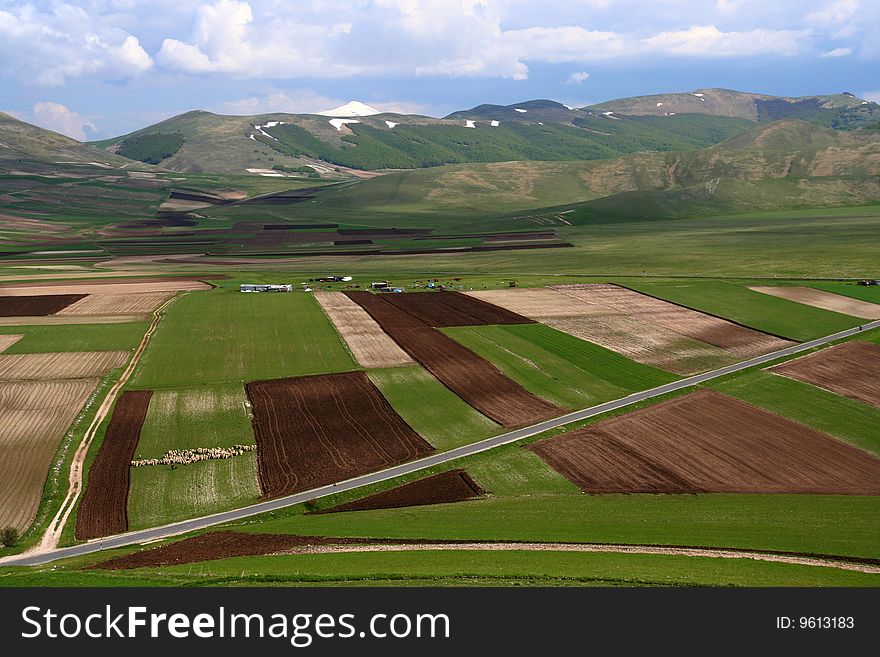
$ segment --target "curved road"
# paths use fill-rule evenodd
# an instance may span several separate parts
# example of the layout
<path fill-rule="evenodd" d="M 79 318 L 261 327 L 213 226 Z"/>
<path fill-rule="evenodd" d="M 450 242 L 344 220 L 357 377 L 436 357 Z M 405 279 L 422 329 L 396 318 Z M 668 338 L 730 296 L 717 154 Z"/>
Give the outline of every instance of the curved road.
<path fill-rule="evenodd" d="M 342 482 L 220 513 L 153 528 L 124 533 L 71 546 L 39 552 L 35 551 L 0 559 L 0 565 L 24 566 L 45 564 L 59 559 L 88 554 L 107 549 L 153 541 L 291 506 L 314 499 L 405 475 L 521 440 L 548 430 L 622 408 L 646 400 L 696 385 L 783 357 L 794 355 L 831 342 L 856 335 L 861 331 L 880 327 L 880 319 L 846 330 L 697 375 L 574 412 L 450 450 L 412 461 L 377 472 L 356 477 Z"/>

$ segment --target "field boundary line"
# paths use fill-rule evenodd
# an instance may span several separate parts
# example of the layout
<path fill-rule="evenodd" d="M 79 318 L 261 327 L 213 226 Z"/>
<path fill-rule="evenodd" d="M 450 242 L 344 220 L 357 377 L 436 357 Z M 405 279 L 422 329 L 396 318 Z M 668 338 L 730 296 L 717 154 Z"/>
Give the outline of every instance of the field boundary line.
<path fill-rule="evenodd" d="M 857 335 L 864 330 L 880 328 L 880 319 L 865 324 L 710 371 L 695 375 L 621 398 L 576 411 L 502 434 L 382 470 L 295 494 L 259 502 L 249 506 L 147 529 L 124 533 L 71 546 L 0 558 L 1 565 L 39 565 L 63 558 L 88 554 L 108 549 L 132 545 L 160 538 L 166 538 L 266 513 L 334 494 L 389 480 L 402 475 L 410 474 L 519 441 L 555 428 L 580 421 L 721 377 L 809 350 L 825 344 Z"/>

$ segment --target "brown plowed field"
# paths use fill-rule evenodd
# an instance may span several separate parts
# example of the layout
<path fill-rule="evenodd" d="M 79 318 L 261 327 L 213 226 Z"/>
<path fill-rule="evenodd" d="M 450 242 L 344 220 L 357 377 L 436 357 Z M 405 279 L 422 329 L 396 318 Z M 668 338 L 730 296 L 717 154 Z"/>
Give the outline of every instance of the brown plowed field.
<path fill-rule="evenodd" d="M 837 394 L 859 400 L 880 408 L 880 345 L 858 341 L 852 341 L 821 350 L 813 354 L 772 367 L 770 371 L 824 388 Z"/>
<path fill-rule="evenodd" d="M 100 352 L 74 352 L 15 354 L 0 354 L 0 381 L 13 380 L 41 380 L 86 378 L 103 376 L 109 370 L 124 364 L 130 355 L 128 351 L 102 351 Z"/>
<path fill-rule="evenodd" d="M 174 292 L 149 292 L 133 294 L 91 294 L 60 311 L 58 315 L 62 316 L 69 315 L 73 316 L 80 315 L 110 315 L 135 314 L 146 314 L 151 312 L 173 296 Z"/>
<path fill-rule="evenodd" d="M 360 306 L 340 292 L 316 292 L 315 297 L 342 337 L 359 364 L 367 368 L 378 368 L 391 367 L 413 363 L 412 359 L 400 348 Z"/>
<path fill-rule="evenodd" d="M 868 302 L 829 292 L 807 287 L 793 286 L 751 286 L 752 290 L 804 304 L 856 317 L 867 319 L 880 319 L 880 304 Z"/>
<path fill-rule="evenodd" d="M 125 294 L 134 294 L 164 292 L 173 292 L 189 290 L 204 290 L 211 289 L 210 285 L 201 281 L 188 279 L 175 279 L 163 280 L 159 279 L 148 282 L 113 282 L 105 281 L 59 282 L 54 284 L 28 285 L 10 285 L 0 287 L 0 295 L 14 297 L 21 297 L 53 295 Z M 19 313 L 23 314 L 39 314 L 37 313 Z"/>
<path fill-rule="evenodd" d="M 469 500 L 481 495 L 485 492 L 478 486 L 464 470 L 453 470 L 408 483 L 390 490 L 377 493 L 348 503 L 340 504 L 319 513 L 329 513 L 393 508 L 451 503 Z"/>
<path fill-rule="evenodd" d="M 689 375 L 727 365 L 742 359 L 782 348 L 792 343 L 781 339 L 614 285 L 596 284 L 575 284 L 536 289 L 515 289 L 472 292 L 468 294 L 530 317 L 559 330 L 610 349 L 639 362 L 684 375 Z"/>
<path fill-rule="evenodd" d="M 1 353 L 10 347 L 23 337 L 23 335 L 17 334 L 4 334 L 0 336 L 0 353 Z"/>
<path fill-rule="evenodd" d="M 732 323 L 722 319 L 652 297 L 613 284 L 575 284 L 550 287 L 560 292 L 586 302 L 598 304 L 642 322 L 660 325 L 682 335 L 722 348 L 737 355 L 748 358 L 791 346 L 792 342 Z"/>
<path fill-rule="evenodd" d="M 124 532 L 128 527 L 127 507 L 130 476 L 130 463 L 134 455 L 144 420 L 148 409 L 152 391 L 125 391 L 118 399 L 96 458 L 89 471 L 87 484 L 77 513 L 76 524 L 76 538 L 86 540 Z"/>
<path fill-rule="evenodd" d="M 0 297 L 0 316 L 5 317 L 36 316 L 45 316 L 54 314 L 84 298 L 85 294 L 53 294 L 28 296 L 11 294 L 7 293 Z"/>
<path fill-rule="evenodd" d="M 395 411 L 362 371 L 246 383 L 246 390 L 254 411 L 253 424 L 258 447 L 257 455 L 260 484 L 263 496 L 272 497 L 302 491 L 382 469 L 430 453 L 432 449 Z"/>
<path fill-rule="evenodd" d="M 188 538 L 166 545 L 122 556 L 88 566 L 84 569 L 118 570 L 151 567 L 159 567 L 246 556 L 256 556 L 281 553 L 300 548 L 331 545 L 350 545 L 388 543 L 389 539 L 349 538 L 341 538 L 279 534 L 256 534 L 228 531 L 216 531 Z"/>
<path fill-rule="evenodd" d="M 23 532 L 32 522 L 37 511 L 50 466 L 61 439 L 98 383 L 98 379 L 79 380 L 0 382 L 0 527 L 12 526 Z"/>
<path fill-rule="evenodd" d="M 445 327 L 502 324 L 518 324 L 535 323 L 533 320 L 496 305 L 456 292 L 423 292 L 419 293 L 391 294 L 384 298 L 390 303 L 432 327 Z"/>
<path fill-rule="evenodd" d="M 712 391 L 698 391 L 546 440 L 528 447 L 552 467 L 585 491 L 590 493 L 635 492 L 669 493 L 694 492 L 751 493 L 794 493 L 880 495 L 880 459 L 810 428 Z"/>
<path fill-rule="evenodd" d="M 559 414 L 560 408 L 532 394 L 502 374 L 494 365 L 452 339 L 390 303 L 383 297 L 366 292 L 345 292 L 348 296 L 366 310 L 391 337 L 412 357 L 461 398 L 480 412 L 504 426 L 515 426 L 528 424 Z"/>

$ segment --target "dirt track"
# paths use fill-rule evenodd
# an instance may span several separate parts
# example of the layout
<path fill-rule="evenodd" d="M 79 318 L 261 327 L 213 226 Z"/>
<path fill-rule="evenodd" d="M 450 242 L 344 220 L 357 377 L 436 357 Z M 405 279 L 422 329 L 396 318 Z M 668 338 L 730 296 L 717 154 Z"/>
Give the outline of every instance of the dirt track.
<path fill-rule="evenodd" d="M 350 502 L 338 505 L 317 513 L 328 513 L 396 508 L 460 502 L 481 496 L 484 492 L 464 470 L 452 470 L 418 480 Z"/>
<path fill-rule="evenodd" d="M 840 395 L 880 407 L 880 345 L 858 341 L 844 343 L 773 367 L 770 371 L 820 387 Z"/>
<path fill-rule="evenodd" d="M 88 481 L 77 513 L 76 528 L 76 537 L 82 541 L 124 532 L 128 527 L 127 507 L 130 476 L 130 463 L 133 457 L 153 391 L 127 391 L 120 396 L 106 430 L 103 441 L 94 462 L 90 468 Z"/>
<path fill-rule="evenodd" d="M 585 492 L 594 493 L 624 492 L 679 493 L 714 492 L 741 493 L 790 493 L 880 495 L 880 459 L 870 454 L 802 425 L 709 390 L 698 390 L 689 394 L 530 445 L 530 449 Z"/>
<path fill-rule="evenodd" d="M 831 556 L 818 556 L 704 547 L 604 544 L 500 542 L 436 542 L 408 540 L 283 535 L 275 534 L 250 534 L 228 531 L 219 531 L 195 536 L 170 544 L 125 555 L 87 566 L 83 570 L 122 570 L 140 568 L 155 568 L 245 556 L 296 554 L 324 554 L 356 552 L 457 551 L 518 551 L 647 554 L 713 558 L 744 559 L 820 567 L 826 567 L 859 572 L 880 574 L 880 566 L 850 559 L 836 559 Z"/>
<path fill-rule="evenodd" d="M 43 316 L 53 315 L 85 297 L 85 294 L 62 294 L 36 295 L 30 296 L 10 294 L 6 292 L 0 298 L 0 317 Z"/>
<path fill-rule="evenodd" d="M 367 368 L 381 368 L 410 364 L 414 362 L 381 328 L 360 306 L 340 292 L 316 292 L 315 297 L 348 346 L 350 350 L 360 365 Z"/>
<path fill-rule="evenodd" d="M 753 286 L 749 288 L 755 291 L 811 306 L 865 319 L 880 319 L 880 305 L 808 287 L 792 286 Z"/>
<path fill-rule="evenodd" d="M 561 409 L 530 393 L 500 372 L 494 365 L 445 335 L 389 302 L 385 298 L 366 292 L 345 292 L 349 297 L 363 307 L 402 348 L 439 380 L 474 408 L 503 426 L 517 426 L 558 415 Z"/>
<path fill-rule="evenodd" d="M 252 382 L 245 384 L 253 409 L 260 485 L 264 496 L 273 497 L 332 483 L 422 456 L 432 451 L 432 447 L 403 421 L 363 371 Z"/>

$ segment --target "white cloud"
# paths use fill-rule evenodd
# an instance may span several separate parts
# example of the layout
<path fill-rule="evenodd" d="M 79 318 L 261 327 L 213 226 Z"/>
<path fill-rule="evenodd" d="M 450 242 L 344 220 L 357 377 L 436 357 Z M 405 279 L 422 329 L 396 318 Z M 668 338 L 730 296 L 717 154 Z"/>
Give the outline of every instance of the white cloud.
<path fill-rule="evenodd" d="M 152 60 L 137 38 L 123 30 L 96 19 L 82 8 L 59 2 L 52 4 L 51 11 L 41 11 L 31 4 L 12 6 L 9 11 L 0 8 L 0 73 L 38 84 L 52 86 L 60 85 L 73 78 L 97 74 L 112 78 L 138 75 L 152 68 Z"/>
<path fill-rule="evenodd" d="M 86 132 L 87 129 L 93 133 L 97 132 L 93 123 L 62 104 L 46 101 L 37 103 L 30 114 L 19 114 L 19 118 L 33 124 L 68 136 L 84 142 L 87 138 Z"/>
<path fill-rule="evenodd" d="M 812 34 L 811 30 L 781 30 L 757 29 L 741 32 L 724 32 L 712 24 L 705 26 L 693 26 L 685 30 L 665 32 L 643 40 L 643 44 L 646 50 L 678 55 L 709 57 L 725 57 L 746 56 L 764 54 L 795 55 L 805 47 L 804 41 Z"/>
<path fill-rule="evenodd" d="M 867 91 L 860 94 L 860 97 L 871 102 L 880 103 L 880 91 Z"/>
<path fill-rule="evenodd" d="M 731 14 L 737 11 L 742 6 L 745 4 L 746 0 L 716 0 L 715 6 L 717 11 L 722 14 Z"/>
<path fill-rule="evenodd" d="M 580 84 L 586 81 L 589 77 L 589 72 L 578 71 L 570 74 L 565 82 L 568 84 Z"/>
<path fill-rule="evenodd" d="M 820 54 L 820 58 L 834 58 L 848 56 L 853 53 L 853 48 L 849 47 L 838 47 Z"/>

